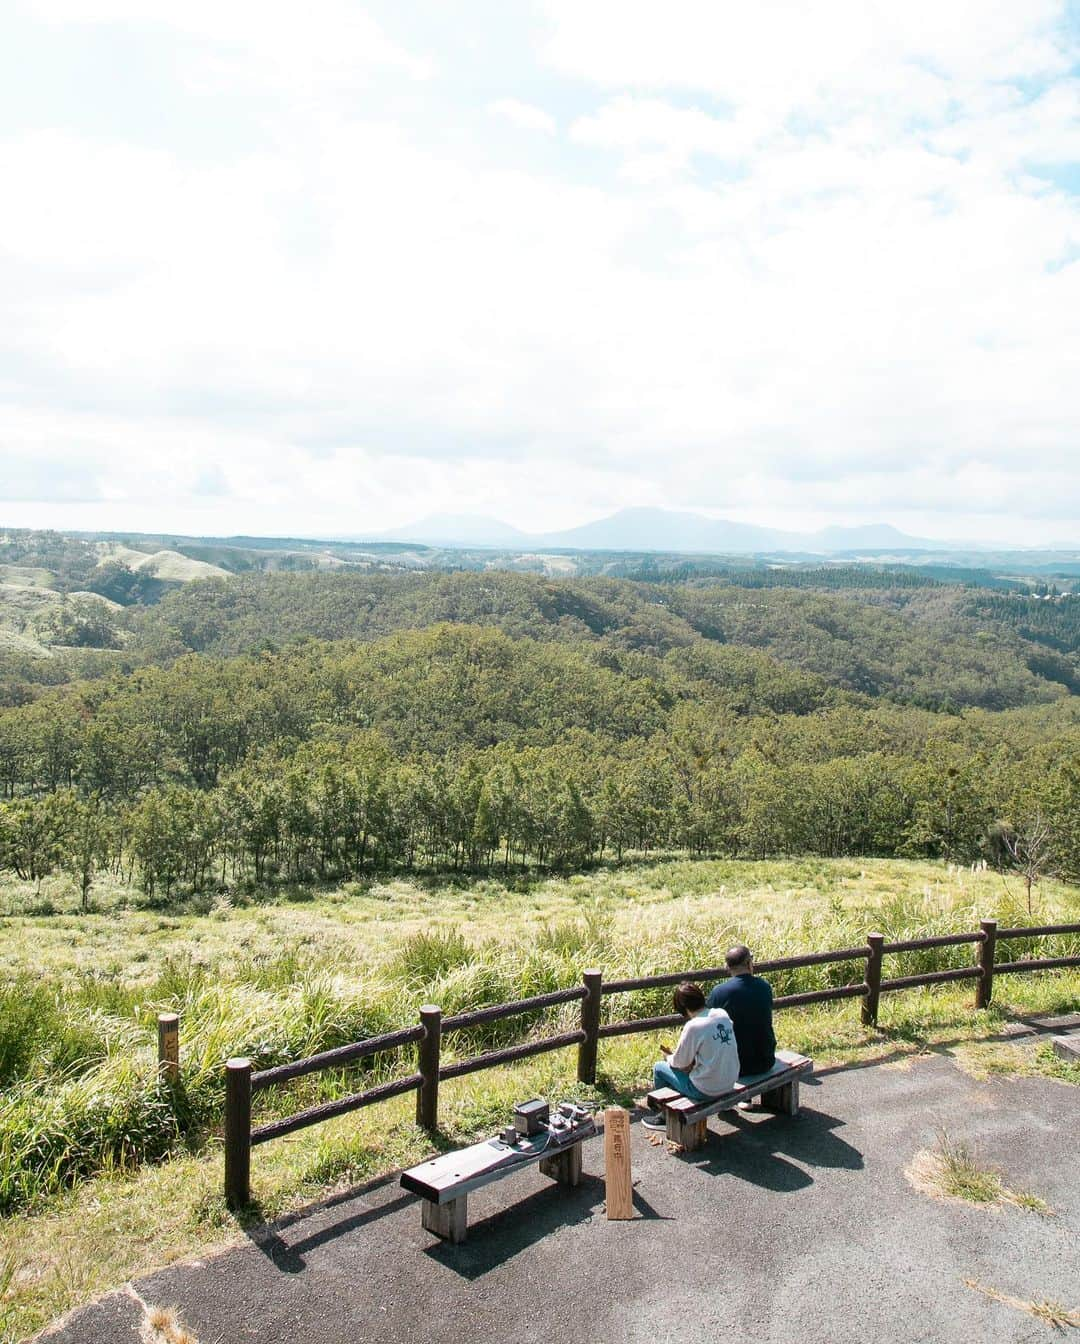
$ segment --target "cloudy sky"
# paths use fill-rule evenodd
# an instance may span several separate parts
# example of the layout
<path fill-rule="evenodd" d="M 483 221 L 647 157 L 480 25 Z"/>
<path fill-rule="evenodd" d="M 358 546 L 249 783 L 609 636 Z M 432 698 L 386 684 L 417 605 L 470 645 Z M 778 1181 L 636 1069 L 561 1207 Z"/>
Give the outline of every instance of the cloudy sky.
<path fill-rule="evenodd" d="M 305 0 L 0 0 L 0 525 L 308 535 L 375 532 L 437 511 L 494 515 L 530 531 L 572 525 L 628 505 L 657 504 L 783 527 L 886 520 L 921 535 L 1080 544 L 1080 14 L 1074 0 L 445 0 Z"/>

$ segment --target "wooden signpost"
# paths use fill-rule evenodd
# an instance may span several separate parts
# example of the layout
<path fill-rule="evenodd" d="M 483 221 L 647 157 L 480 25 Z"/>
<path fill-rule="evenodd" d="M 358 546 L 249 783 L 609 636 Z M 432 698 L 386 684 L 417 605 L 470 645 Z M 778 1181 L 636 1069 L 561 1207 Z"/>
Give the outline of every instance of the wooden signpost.
<path fill-rule="evenodd" d="M 607 1219 L 632 1219 L 634 1215 L 632 1195 L 629 1112 L 619 1107 L 608 1107 L 604 1113 L 604 1140 L 606 1207 Z"/>
<path fill-rule="evenodd" d="M 177 1083 L 179 1079 L 179 1018 L 177 1013 L 160 1013 L 158 1017 L 158 1073 L 162 1080 L 171 1084 Z"/>

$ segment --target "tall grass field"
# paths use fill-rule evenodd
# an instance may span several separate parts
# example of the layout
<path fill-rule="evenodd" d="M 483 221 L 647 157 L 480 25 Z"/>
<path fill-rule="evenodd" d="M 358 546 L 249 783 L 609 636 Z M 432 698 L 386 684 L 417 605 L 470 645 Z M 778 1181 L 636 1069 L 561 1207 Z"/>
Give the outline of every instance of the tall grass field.
<path fill-rule="evenodd" d="M 1080 889 L 1048 881 L 1038 885 L 1030 913 L 1019 880 L 937 864 L 881 860 L 699 861 L 668 858 L 558 878 L 398 881 L 335 888 L 286 888 L 159 910 L 133 889 L 99 886 L 91 914 L 77 913 L 79 891 L 62 880 L 0 887 L 0 1340 L 16 1340 L 91 1295 L 150 1267 L 238 1235 L 238 1223 L 221 1200 L 223 1061 L 241 1053 L 263 1068 L 417 1021 L 420 1003 L 436 1002 L 448 1014 L 580 983 L 582 969 L 598 965 L 609 979 L 717 965 L 731 942 L 747 941 L 761 959 L 862 944 L 871 929 L 896 940 L 976 929 L 980 918 L 996 917 L 1003 926 L 1080 921 Z M 991 1010 L 975 1014 L 971 981 L 883 996 L 878 1030 L 860 1027 L 858 1000 L 789 1011 L 777 1020 L 782 1043 L 834 1062 L 933 1045 L 951 1049 L 987 1036 L 1013 1011 L 1066 1012 L 1080 1008 L 1080 973 L 1064 971 L 998 978 Z M 414 1126 L 411 1096 L 313 1128 L 255 1150 L 251 1217 L 272 1217 L 338 1186 L 386 1172 L 429 1151 L 431 1140 Z M 453 1143 L 502 1124 L 513 1101 L 534 1093 L 627 1100 L 647 1084 L 657 1039 L 639 1035 L 601 1043 L 599 1086 L 581 1090 L 570 1050 L 444 1084 L 440 1108 L 445 1139 Z M 257 1096 L 256 1122 L 413 1069 L 411 1053 L 403 1052 Z M 443 1042 L 451 1057 L 576 1026 L 577 1003 L 540 1015 L 505 1020 Z M 778 995 L 861 980 L 862 964 L 847 962 L 772 975 Z M 155 1018 L 163 1010 L 180 1013 L 181 1079 L 175 1088 L 158 1083 Z M 971 964 L 973 948 L 964 945 L 888 957 L 887 978 Z M 668 1012 L 669 990 L 606 997 L 608 1020 Z M 1009 958 L 1080 953 L 1080 936 L 1009 944 Z"/>

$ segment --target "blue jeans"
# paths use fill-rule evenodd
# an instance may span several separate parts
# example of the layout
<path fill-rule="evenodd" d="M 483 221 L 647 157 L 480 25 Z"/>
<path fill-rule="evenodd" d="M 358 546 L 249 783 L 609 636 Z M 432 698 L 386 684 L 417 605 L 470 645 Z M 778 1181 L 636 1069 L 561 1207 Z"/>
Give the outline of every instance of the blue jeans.
<path fill-rule="evenodd" d="M 711 1099 L 694 1086 L 688 1073 L 684 1070 L 672 1067 L 667 1061 L 659 1061 L 654 1064 L 654 1088 L 666 1087 L 672 1088 L 693 1100 L 700 1101 L 707 1101 Z"/>

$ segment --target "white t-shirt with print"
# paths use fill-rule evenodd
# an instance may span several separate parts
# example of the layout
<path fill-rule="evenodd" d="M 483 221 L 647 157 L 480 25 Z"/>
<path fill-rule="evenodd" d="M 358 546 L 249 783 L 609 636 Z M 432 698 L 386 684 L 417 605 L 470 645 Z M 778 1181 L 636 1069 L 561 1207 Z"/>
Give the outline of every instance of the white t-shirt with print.
<path fill-rule="evenodd" d="M 723 1008 L 704 1009 L 688 1020 L 682 1031 L 676 1048 L 670 1059 L 671 1066 L 688 1072 L 692 1083 L 699 1091 L 708 1096 L 718 1096 L 731 1090 L 738 1079 L 739 1060 L 733 1025 L 729 1014 Z"/>

